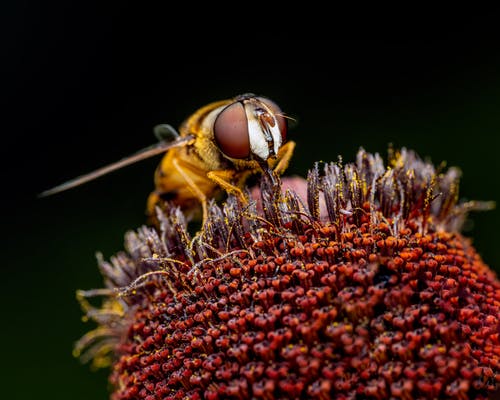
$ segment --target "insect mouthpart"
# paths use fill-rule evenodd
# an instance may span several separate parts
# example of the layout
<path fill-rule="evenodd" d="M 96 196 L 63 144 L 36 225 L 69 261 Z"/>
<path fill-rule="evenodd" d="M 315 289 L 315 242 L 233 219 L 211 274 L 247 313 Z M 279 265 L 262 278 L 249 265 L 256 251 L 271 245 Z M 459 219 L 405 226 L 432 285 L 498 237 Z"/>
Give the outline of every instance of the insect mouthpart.
<path fill-rule="evenodd" d="M 267 160 L 260 160 L 259 158 L 258 162 L 263 173 L 263 175 L 270 183 L 272 188 L 277 187 L 278 183 L 279 184 L 274 173 L 272 168 L 268 164 Z"/>

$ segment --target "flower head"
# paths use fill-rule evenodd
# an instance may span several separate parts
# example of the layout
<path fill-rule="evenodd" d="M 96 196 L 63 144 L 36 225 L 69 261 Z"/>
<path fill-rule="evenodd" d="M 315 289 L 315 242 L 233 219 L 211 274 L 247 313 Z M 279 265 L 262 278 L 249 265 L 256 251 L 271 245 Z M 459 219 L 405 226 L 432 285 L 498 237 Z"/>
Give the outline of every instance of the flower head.
<path fill-rule="evenodd" d="M 291 399 L 296 398 L 341 399 L 486 398 L 500 386 L 500 281 L 459 230 L 469 210 L 489 208 L 489 204 L 477 202 L 458 203 L 459 170 L 452 168 L 442 172 L 410 151 L 403 149 L 390 155 L 387 167 L 379 155 L 360 150 L 354 163 L 318 164 L 309 172 L 305 199 L 290 189 L 284 192 L 262 180 L 259 201 L 244 207 L 231 195 L 222 207 L 212 202 L 207 223 L 193 239 L 188 232 L 183 214 L 176 208 L 158 212 L 161 228 L 143 227 L 126 235 L 125 250 L 107 261 L 98 260 L 107 288 L 78 292 L 87 316 L 98 323 L 98 327 L 78 341 L 75 352 L 85 360 L 92 359 L 95 365 L 111 365 L 112 399 Z M 92 297 L 103 295 L 101 307 L 91 306 Z"/>

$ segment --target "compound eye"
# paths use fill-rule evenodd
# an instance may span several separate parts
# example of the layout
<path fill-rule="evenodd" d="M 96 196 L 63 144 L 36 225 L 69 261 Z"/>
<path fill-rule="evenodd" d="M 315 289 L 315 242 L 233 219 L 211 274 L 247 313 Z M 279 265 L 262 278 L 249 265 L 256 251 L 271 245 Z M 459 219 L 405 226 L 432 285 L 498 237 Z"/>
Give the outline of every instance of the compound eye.
<path fill-rule="evenodd" d="M 283 143 L 286 141 L 287 130 L 288 128 L 287 119 L 283 115 L 283 113 L 279 106 L 276 103 L 269 99 L 264 97 L 258 97 L 258 100 L 264 103 L 273 113 L 278 123 L 278 125 L 281 135 Z"/>
<path fill-rule="evenodd" d="M 244 107 L 239 101 L 229 105 L 221 111 L 215 120 L 213 130 L 216 143 L 222 152 L 229 157 L 237 159 L 244 159 L 250 157 L 250 140 L 249 136 L 248 123 Z"/>

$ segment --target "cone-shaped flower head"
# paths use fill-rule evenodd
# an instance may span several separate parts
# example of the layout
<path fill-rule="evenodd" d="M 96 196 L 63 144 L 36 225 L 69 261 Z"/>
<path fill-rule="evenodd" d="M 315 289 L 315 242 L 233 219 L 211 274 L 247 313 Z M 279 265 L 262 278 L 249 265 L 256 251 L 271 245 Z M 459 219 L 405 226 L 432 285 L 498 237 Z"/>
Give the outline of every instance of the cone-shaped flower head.
<path fill-rule="evenodd" d="M 194 238 L 189 234 L 182 213 L 177 209 L 158 212 L 161 228 L 143 227 L 126 235 L 125 250 L 108 261 L 98 261 L 107 288 L 78 292 L 87 315 L 99 325 L 77 343 L 76 353 L 98 365 L 111 364 L 112 399 L 351 399 L 426 398 L 485 399 L 500 387 L 500 283 L 494 272 L 483 262 L 469 240 L 459 232 L 468 211 L 489 206 L 483 203 L 458 203 L 459 170 L 453 168 L 441 172 L 409 150 L 390 154 L 388 167 L 379 156 L 360 151 L 354 164 L 332 163 L 314 167 L 309 173 L 305 198 L 292 191 L 283 192 L 263 179 L 260 200 L 244 206 L 231 196 L 222 207 L 212 203 L 207 223 Z M 94 296 L 104 296 L 100 308 L 92 306 Z"/>

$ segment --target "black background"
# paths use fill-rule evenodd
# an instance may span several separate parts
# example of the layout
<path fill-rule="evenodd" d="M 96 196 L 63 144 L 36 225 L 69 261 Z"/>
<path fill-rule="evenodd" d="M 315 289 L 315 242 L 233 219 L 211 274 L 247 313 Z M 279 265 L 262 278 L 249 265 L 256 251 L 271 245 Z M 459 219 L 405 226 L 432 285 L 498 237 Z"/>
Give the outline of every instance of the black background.
<path fill-rule="evenodd" d="M 4 14 L 1 75 L 2 143 L 2 291 L 2 399 L 106 399 L 106 371 L 94 373 L 71 356 L 72 343 L 91 327 L 80 320 L 81 313 L 74 296 L 75 290 L 102 286 L 93 253 L 101 250 L 106 258 L 122 248 L 123 233 L 144 223 L 144 206 L 158 157 L 130 167 L 66 193 L 38 200 L 36 193 L 118 159 L 154 142 L 151 128 L 158 123 L 177 125 L 197 108 L 209 102 L 251 91 L 274 99 L 285 112 L 298 120 L 289 135 L 298 145 L 289 173 L 305 175 L 314 162 L 336 160 L 338 155 L 352 162 L 359 147 L 385 155 L 389 143 L 410 148 L 437 163 L 444 161 L 463 170 L 461 198 L 499 201 L 500 64 L 498 43 L 485 43 L 451 37 L 433 40 L 344 40 L 326 36 L 289 38 L 286 33 L 271 35 L 249 29 L 216 31 L 190 19 L 189 15 L 175 16 L 121 6 L 120 10 L 19 2 Z M 500 249 L 497 243 L 500 218 L 497 210 L 472 215 L 464 233 L 471 237 L 486 262 L 499 271 Z"/>

